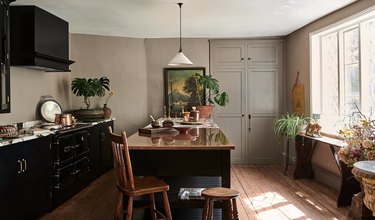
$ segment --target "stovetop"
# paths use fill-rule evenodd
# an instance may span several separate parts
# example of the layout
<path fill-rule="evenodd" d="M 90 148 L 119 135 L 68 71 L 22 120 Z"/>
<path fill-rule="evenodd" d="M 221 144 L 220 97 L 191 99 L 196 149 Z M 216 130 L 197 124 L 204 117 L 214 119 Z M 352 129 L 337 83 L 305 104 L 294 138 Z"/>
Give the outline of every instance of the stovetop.
<path fill-rule="evenodd" d="M 79 123 L 81 124 L 76 124 L 72 126 L 68 126 L 60 127 L 55 129 L 51 129 L 53 132 L 53 130 L 57 131 L 58 134 L 61 134 L 75 131 L 88 128 L 92 126 L 91 124 L 83 124 Z"/>

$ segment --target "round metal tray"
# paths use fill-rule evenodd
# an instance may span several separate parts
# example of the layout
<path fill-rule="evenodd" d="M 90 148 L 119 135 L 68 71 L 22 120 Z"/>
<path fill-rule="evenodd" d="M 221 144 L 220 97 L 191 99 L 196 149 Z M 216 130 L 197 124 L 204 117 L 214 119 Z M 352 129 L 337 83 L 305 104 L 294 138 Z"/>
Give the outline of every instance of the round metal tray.
<path fill-rule="evenodd" d="M 55 121 L 55 114 L 61 114 L 62 112 L 61 106 L 54 100 L 46 100 L 42 102 L 39 107 L 39 113 L 41 118 L 46 121 L 51 123 Z"/>

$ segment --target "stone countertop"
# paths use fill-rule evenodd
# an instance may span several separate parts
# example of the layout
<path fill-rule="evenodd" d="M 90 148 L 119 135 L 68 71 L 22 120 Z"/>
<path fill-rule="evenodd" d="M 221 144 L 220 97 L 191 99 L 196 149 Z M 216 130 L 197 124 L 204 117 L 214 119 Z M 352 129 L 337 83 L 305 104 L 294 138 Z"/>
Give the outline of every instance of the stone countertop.
<path fill-rule="evenodd" d="M 54 129 L 47 129 L 39 128 L 41 124 L 38 124 L 38 121 L 33 121 L 32 123 L 28 122 L 23 122 L 24 125 L 28 125 L 23 128 L 24 130 L 24 134 L 20 134 L 16 137 L 6 138 L 0 138 L 0 147 L 4 146 L 18 143 L 30 140 L 37 139 L 37 138 L 54 134 L 58 131 Z M 78 121 L 77 124 L 85 124 L 93 126 L 98 124 L 103 123 L 110 121 L 114 121 L 115 119 L 116 118 L 112 118 L 110 119 L 102 119 L 97 121 L 89 122 L 82 122 Z"/>

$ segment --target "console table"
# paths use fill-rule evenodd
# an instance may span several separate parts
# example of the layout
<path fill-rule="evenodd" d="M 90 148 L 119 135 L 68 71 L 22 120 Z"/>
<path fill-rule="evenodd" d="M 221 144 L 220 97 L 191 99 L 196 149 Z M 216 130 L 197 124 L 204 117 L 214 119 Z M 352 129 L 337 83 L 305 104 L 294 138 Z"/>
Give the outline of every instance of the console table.
<path fill-rule="evenodd" d="M 341 174 L 341 184 L 338 198 L 337 199 L 337 207 L 341 207 L 350 205 L 353 194 L 360 192 L 361 190 L 360 186 L 357 180 L 354 178 L 350 168 L 338 158 L 335 148 L 340 148 L 344 146 L 344 142 L 340 140 L 327 137 L 313 137 L 303 134 L 299 134 L 296 139 L 295 143 L 296 157 L 296 167 L 293 175 L 294 179 L 307 178 L 312 179 L 314 178 L 314 174 L 311 161 L 313 154 L 318 143 L 328 145 L 332 154 L 334 160 Z"/>

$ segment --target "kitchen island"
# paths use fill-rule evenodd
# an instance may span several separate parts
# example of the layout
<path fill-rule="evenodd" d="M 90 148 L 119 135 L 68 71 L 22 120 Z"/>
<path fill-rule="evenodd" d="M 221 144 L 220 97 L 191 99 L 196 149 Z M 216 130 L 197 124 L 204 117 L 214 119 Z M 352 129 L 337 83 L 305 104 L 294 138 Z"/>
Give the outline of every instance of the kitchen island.
<path fill-rule="evenodd" d="M 137 133 L 128 138 L 128 143 L 131 154 L 133 173 L 138 176 L 145 176 L 152 175 L 163 179 L 171 186 L 168 192 L 173 218 L 178 219 L 200 219 L 203 206 L 203 200 L 182 200 L 178 198 L 179 188 L 203 188 L 221 186 L 230 188 L 231 184 L 230 179 L 230 153 L 235 147 L 219 128 L 193 128 L 186 133 L 175 131 L 170 131 L 167 133 L 147 134 Z M 216 215 L 220 215 L 220 210 L 217 210 Z"/>

